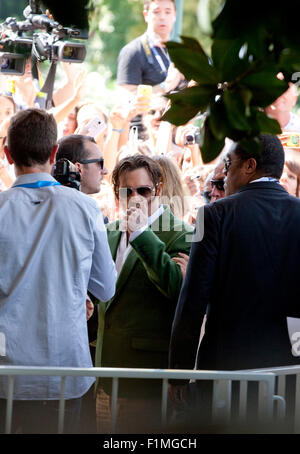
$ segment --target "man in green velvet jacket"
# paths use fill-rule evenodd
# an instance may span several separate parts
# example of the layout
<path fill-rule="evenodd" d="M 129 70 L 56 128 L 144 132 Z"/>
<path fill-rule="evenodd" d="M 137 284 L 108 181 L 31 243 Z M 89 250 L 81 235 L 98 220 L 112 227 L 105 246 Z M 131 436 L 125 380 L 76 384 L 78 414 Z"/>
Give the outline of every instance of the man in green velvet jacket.
<path fill-rule="evenodd" d="M 113 170 L 113 182 L 115 194 L 120 206 L 126 202 L 126 215 L 124 219 L 108 225 L 108 238 L 111 250 L 119 275 L 114 297 L 106 303 L 100 303 L 97 345 L 96 350 L 96 366 L 130 368 L 168 368 L 168 352 L 171 328 L 178 298 L 182 283 L 182 273 L 179 265 L 174 260 L 180 253 L 189 254 L 193 228 L 174 217 L 167 205 L 160 205 L 159 198 L 162 185 L 160 168 L 157 162 L 142 155 L 135 155 L 122 159 Z M 154 405 L 159 409 L 162 385 L 161 380 L 152 380 L 124 379 L 119 381 L 119 411 L 120 421 L 127 424 L 120 425 L 120 431 L 136 431 L 136 423 L 145 417 L 151 427 L 151 415 L 157 421 L 158 415 L 154 415 Z M 111 379 L 102 379 L 98 385 L 97 410 L 99 426 L 105 433 L 105 419 L 109 420 L 109 396 L 111 392 Z M 132 427 L 130 421 L 132 415 Z"/>

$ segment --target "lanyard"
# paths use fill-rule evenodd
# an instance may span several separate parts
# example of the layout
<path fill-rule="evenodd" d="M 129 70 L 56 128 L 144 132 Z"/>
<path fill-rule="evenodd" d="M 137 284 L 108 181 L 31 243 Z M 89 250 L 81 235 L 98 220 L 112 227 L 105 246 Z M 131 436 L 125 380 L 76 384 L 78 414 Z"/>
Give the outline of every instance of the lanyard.
<path fill-rule="evenodd" d="M 154 46 L 151 46 L 151 49 L 154 54 L 155 57 L 164 75 L 167 76 L 167 69 L 162 58 L 159 54 L 157 50 Z M 168 55 L 166 53 L 166 58 L 167 56 L 169 63 L 170 61 L 170 59 Z"/>
<path fill-rule="evenodd" d="M 167 68 L 161 56 L 151 41 L 149 37 L 148 36 L 147 43 L 148 44 L 149 43 L 150 48 L 164 75 L 167 76 Z M 167 51 L 162 50 L 164 53 L 170 65 L 171 61 L 169 55 Z M 147 45 L 146 47 L 146 54 L 150 53 L 149 52 L 149 46 L 147 50 Z"/>
<path fill-rule="evenodd" d="M 39 188 L 51 186 L 61 185 L 59 182 L 55 181 L 44 181 L 40 180 L 38 181 L 33 183 L 23 184 L 13 186 L 15 189 L 15 187 L 34 188 Z"/>

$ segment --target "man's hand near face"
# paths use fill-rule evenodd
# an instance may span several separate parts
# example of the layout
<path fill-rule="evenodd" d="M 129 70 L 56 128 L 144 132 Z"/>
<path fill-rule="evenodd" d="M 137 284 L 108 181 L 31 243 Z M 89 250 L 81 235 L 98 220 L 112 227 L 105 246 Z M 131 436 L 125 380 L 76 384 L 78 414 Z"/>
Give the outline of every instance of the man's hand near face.
<path fill-rule="evenodd" d="M 147 226 L 148 218 L 148 205 L 147 201 L 144 197 L 140 196 L 131 197 L 128 203 L 128 207 L 126 212 L 125 219 L 128 235 Z"/>

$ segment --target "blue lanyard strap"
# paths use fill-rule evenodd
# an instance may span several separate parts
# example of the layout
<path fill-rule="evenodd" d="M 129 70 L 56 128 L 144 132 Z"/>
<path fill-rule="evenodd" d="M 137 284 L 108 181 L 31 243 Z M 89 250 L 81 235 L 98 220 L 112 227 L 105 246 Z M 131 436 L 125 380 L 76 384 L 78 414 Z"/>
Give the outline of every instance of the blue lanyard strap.
<path fill-rule="evenodd" d="M 156 48 L 152 43 L 150 39 L 148 37 L 148 43 L 149 41 L 150 48 L 154 55 L 161 69 L 165 76 L 167 75 L 167 68 L 161 56 Z M 162 48 L 162 50 L 170 65 L 171 61 L 167 50 L 164 51 Z"/>
<path fill-rule="evenodd" d="M 33 188 L 40 188 L 50 186 L 62 185 L 59 182 L 55 181 L 44 181 L 40 180 L 38 181 L 33 183 L 23 184 L 12 186 L 15 187 Z"/>
<path fill-rule="evenodd" d="M 156 48 L 153 46 L 151 46 L 151 49 L 154 54 L 155 57 L 161 69 L 163 74 L 166 76 L 167 74 L 167 69 L 161 56 L 158 52 Z"/>

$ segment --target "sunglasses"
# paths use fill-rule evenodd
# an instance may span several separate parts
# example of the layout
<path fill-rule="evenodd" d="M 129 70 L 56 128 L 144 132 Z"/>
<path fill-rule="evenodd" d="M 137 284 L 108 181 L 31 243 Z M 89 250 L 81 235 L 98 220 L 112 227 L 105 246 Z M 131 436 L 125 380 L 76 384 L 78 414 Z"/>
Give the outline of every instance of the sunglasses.
<path fill-rule="evenodd" d="M 224 180 L 222 179 L 218 180 L 212 180 L 210 181 L 213 189 L 214 185 L 219 191 L 224 191 Z"/>
<path fill-rule="evenodd" d="M 120 187 L 119 190 L 119 197 L 123 199 L 131 197 L 134 193 L 135 192 L 139 195 L 146 198 L 150 198 L 155 190 L 155 188 L 148 186 L 141 186 L 136 188 L 128 187 Z"/>
<path fill-rule="evenodd" d="M 205 202 L 208 203 L 211 201 L 211 192 L 209 191 L 201 191 L 201 194 Z"/>
<path fill-rule="evenodd" d="M 79 161 L 78 162 L 82 164 L 98 163 L 99 166 L 102 171 L 104 167 L 104 159 L 102 158 L 97 158 L 95 159 L 87 159 Z"/>
<path fill-rule="evenodd" d="M 223 159 L 225 171 L 228 172 L 229 168 L 230 168 L 231 162 L 229 159 Z"/>

